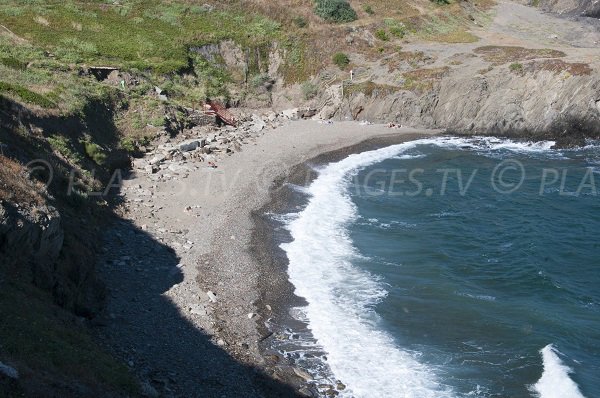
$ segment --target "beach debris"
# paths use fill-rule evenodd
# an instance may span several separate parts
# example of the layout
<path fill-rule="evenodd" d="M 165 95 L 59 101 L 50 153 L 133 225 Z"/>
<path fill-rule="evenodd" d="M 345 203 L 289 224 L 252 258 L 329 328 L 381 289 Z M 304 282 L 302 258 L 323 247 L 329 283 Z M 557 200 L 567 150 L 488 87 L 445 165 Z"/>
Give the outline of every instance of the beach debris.
<path fill-rule="evenodd" d="M 216 303 L 217 302 L 217 298 L 215 294 L 211 291 L 209 291 L 206 293 L 209 299 L 212 303 Z"/>
<path fill-rule="evenodd" d="M 256 316 L 258 315 L 255 313 L 251 313 L 253 312 L 247 314 L 248 318 L 248 319 L 252 319 Z"/>
<path fill-rule="evenodd" d="M 217 345 L 220 346 L 225 346 L 228 344 L 224 341 L 226 340 L 220 339 L 217 340 Z"/>
<path fill-rule="evenodd" d="M 272 307 L 269 305 L 267 305 L 265 306 L 268 311 L 272 311 Z"/>
<path fill-rule="evenodd" d="M 9 366 L 4 364 L 5 363 L 0 362 L 0 375 L 3 375 L 11 379 L 15 379 L 15 380 L 19 378 L 19 374 L 17 370 L 12 367 Z"/>

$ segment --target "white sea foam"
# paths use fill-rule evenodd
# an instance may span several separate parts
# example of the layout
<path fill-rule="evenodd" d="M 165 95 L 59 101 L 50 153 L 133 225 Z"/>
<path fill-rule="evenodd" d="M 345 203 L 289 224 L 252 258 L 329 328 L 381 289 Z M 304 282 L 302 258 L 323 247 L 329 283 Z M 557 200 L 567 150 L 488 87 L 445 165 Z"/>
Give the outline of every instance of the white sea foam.
<path fill-rule="evenodd" d="M 296 220 L 291 221 L 288 226 L 294 242 L 282 245 L 289 258 L 289 274 L 297 294 L 305 298 L 309 304 L 305 311 L 312 332 L 327 353 L 329 364 L 334 374 L 348 386 L 342 393 L 344 397 L 449 397 L 453 395 L 437 382 L 432 371 L 416 359 L 412 353 L 398 349 L 391 336 L 378 327 L 378 318 L 372 307 L 387 294 L 381 283 L 371 274 L 354 266 L 352 261 L 359 256 L 346 233 L 345 225 L 357 218 L 355 207 L 346 193 L 351 177 L 361 168 L 381 161 L 425 141 L 423 140 L 353 155 L 322 170 L 320 175 L 309 187 L 311 198 L 307 206 Z"/>
<path fill-rule="evenodd" d="M 561 361 L 557 351 L 551 343 L 540 351 L 543 359 L 544 371 L 539 381 L 532 386 L 532 391 L 540 398 L 584 398 L 577 385 L 568 375 L 574 371 Z"/>
<path fill-rule="evenodd" d="M 358 218 L 357 211 L 347 192 L 352 179 L 360 170 L 389 158 L 401 155 L 407 150 L 420 145 L 434 145 L 444 147 L 474 146 L 477 139 L 445 137 L 419 140 L 353 155 L 319 169 L 319 175 L 307 189 L 310 199 L 305 209 L 286 225 L 294 241 L 280 245 L 286 251 L 289 260 L 288 273 L 298 295 L 306 299 L 308 305 L 303 312 L 314 336 L 320 345 L 327 353 L 327 361 L 334 375 L 348 387 L 339 394 L 343 397 L 381 397 L 442 398 L 453 397 L 454 393 L 437 379 L 433 369 L 419 361 L 416 354 L 400 348 L 389 334 L 380 328 L 378 316 L 372 308 L 388 294 L 383 285 L 374 275 L 353 265 L 353 261 L 360 256 L 347 233 L 347 225 Z M 554 144 L 546 143 L 542 145 L 509 144 L 513 141 L 504 140 L 484 145 L 491 150 L 490 145 L 504 145 L 508 150 L 525 151 L 542 151 Z"/>

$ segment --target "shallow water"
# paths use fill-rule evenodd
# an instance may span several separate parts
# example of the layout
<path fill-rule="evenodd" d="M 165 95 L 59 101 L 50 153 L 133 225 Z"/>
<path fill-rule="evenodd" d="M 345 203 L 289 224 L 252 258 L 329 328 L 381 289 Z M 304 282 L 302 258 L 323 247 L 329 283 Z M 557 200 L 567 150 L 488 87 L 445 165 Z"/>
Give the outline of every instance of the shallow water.
<path fill-rule="evenodd" d="M 297 293 L 310 303 L 299 312 L 326 355 L 328 365 L 336 378 L 347 384 L 342 396 L 371 397 L 581 397 L 600 397 L 600 219 L 600 176 L 595 169 L 600 165 L 600 148 L 594 145 L 578 150 L 551 150 L 552 143 L 523 144 L 493 139 L 434 138 L 412 142 L 354 155 L 321 168 L 318 178 L 302 193 L 308 195 L 308 205 L 285 223 L 293 242 L 281 244 L 289 259 L 289 275 Z"/>

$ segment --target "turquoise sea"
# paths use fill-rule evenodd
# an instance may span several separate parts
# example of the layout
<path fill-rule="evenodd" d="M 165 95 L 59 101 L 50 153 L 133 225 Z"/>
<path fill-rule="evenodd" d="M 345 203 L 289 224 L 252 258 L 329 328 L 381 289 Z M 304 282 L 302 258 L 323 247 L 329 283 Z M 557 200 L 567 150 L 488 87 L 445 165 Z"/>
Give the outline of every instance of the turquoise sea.
<path fill-rule="evenodd" d="M 553 142 L 522 143 L 492 138 L 443 137 L 419 140 L 354 155 L 318 168 L 318 177 L 298 194 L 306 197 L 306 205 L 286 218 L 285 226 L 292 240 L 281 245 L 289 260 L 288 273 L 297 295 L 305 298 L 308 305 L 297 309 L 297 317 L 306 322 L 333 380 L 341 380 L 346 387 L 339 395 L 347 397 L 527 397 L 600 398 L 600 147 L 593 143 L 581 149 L 552 149 Z"/>

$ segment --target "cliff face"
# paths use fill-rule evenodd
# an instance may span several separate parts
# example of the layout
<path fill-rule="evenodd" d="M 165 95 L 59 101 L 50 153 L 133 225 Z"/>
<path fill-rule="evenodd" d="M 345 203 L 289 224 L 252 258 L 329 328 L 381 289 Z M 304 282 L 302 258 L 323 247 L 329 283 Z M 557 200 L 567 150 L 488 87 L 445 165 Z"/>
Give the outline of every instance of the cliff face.
<path fill-rule="evenodd" d="M 595 18 L 600 18 L 600 3 L 594 0 L 543 0 L 538 4 L 542 10 L 559 14 L 563 14 Z"/>
<path fill-rule="evenodd" d="M 0 257 L 2 261 L 1 271 L 6 274 L 19 277 L 32 282 L 38 287 L 51 292 L 56 302 L 81 315 L 89 315 L 95 313 L 101 308 L 103 292 L 102 287 L 95 278 L 93 261 L 66 259 L 73 256 L 67 252 L 71 249 L 64 245 L 65 235 L 61 222 L 61 217 L 57 210 L 45 205 L 28 208 L 18 207 L 7 202 L 0 202 Z"/>
<path fill-rule="evenodd" d="M 532 75 L 527 74 L 521 75 L 504 70 L 493 74 L 470 76 L 459 73 L 442 78 L 431 90 L 425 93 L 403 90 L 390 93 L 384 90 L 374 90 L 370 96 L 362 92 L 350 95 L 338 104 L 332 103 L 320 116 L 354 117 L 368 120 L 434 128 L 443 128 L 469 134 L 494 134 L 537 138 L 552 137 L 556 138 L 567 137 L 574 142 L 584 137 L 600 137 L 600 76 L 595 75 L 573 76 L 565 72 L 540 71 Z"/>

